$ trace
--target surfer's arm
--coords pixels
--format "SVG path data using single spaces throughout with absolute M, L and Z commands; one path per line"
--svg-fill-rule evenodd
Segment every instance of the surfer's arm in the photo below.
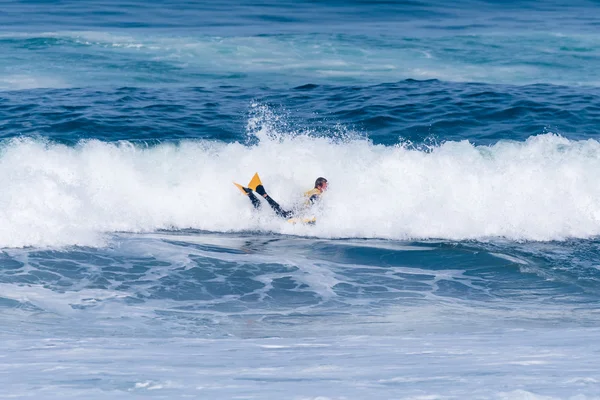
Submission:
M 314 194 L 310 196 L 307 196 L 305 201 L 304 202 L 304 206 L 305 208 L 309 208 L 314 205 L 314 204 L 320 200 L 320 196 L 318 194 Z
M 310 191 L 304 193 L 305 199 L 304 203 L 306 207 L 309 207 L 313 205 L 320 200 L 321 195 L 322 191 L 319 189 L 315 187 L 314 189 L 308 190 Z

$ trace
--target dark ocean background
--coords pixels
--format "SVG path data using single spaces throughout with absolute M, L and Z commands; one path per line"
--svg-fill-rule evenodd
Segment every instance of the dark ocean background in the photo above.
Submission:
M 0 1 L 0 342 L 0 398 L 73 399 L 159 398 L 262 399 L 599 399 L 600 392 L 598 365 L 600 320 L 600 5 L 598 1 L 261 1 L 257 2 L 25 1 Z M 318 176 L 327 177 L 330 185 L 321 202 L 310 211 L 316 225 L 288 224 L 265 206 L 256 212 L 231 182 L 246 184 L 257 171 L 270 195 L 287 208 L 297 207 Z

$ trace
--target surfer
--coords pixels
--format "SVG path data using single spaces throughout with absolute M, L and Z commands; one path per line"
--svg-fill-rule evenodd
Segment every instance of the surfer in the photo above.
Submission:
M 248 187 L 244 187 L 240 184 L 234 183 L 242 192 L 248 196 L 253 206 L 258 210 L 261 206 L 261 202 L 254 193 L 255 192 L 264 198 L 279 217 L 289 219 L 295 217 L 295 212 L 283 209 L 277 202 L 268 195 L 257 173 L 256 173 L 248 185 Z M 328 180 L 322 177 L 318 177 L 315 182 L 314 188 L 304 193 L 305 201 L 305 206 L 308 207 L 320 200 L 321 196 L 328 186 Z M 310 220 L 314 223 L 314 218 Z

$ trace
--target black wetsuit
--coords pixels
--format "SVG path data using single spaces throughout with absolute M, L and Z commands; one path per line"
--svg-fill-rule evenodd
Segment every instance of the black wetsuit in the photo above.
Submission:
M 278 216 L 288 219 L 294 217 L 295 213 L 284 209 L 274 200 L 267 194 L 263 186 L 260 185 L 256 187 L 256 192 L 264 198 L 265 198 L 268 203 Z M 322 192 L 320 189 L 314 188 L 304 194 L 307 199 L 306 204 L 311 205 L 315 203 L 319 199 Z M 245 188 L 244 190 L 246 191 L 253 205 L 256 209 L 260 208 L 262 203 L 257 197 L 252 190 Z
M 283 209 L 280 205 L 267 194 L 264 192 L 264 188 L 263 189 L 261 186 L 257 187 L 257 191 L 260 195 L 260 191 L 261 192 L 267 195 L 263 196 L 277 215 L 283 218 L 290 218 L 295 214 L 291 211 L 288 211 Z M 254 207 L 258 210 L 261 206 L 261 202 L 251 190 L 248 195 Z

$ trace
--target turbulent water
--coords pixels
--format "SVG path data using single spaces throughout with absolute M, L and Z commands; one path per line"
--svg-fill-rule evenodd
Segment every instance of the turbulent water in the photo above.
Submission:
M 600 5 L 597 1 L 499 2 L 466 0 L 455 2 L 280 1 L 249 3 L 102 1 L 21 1 L 3 2 L 0 17 L 0 346 L 0 398 L 73 399 L 161 398 L 260 399 L 600 399 L 600 179 Z M 318 219 L 315 225 L 289 224 L 265 205 L 257 211 L 231 182 L 246 184 L 257 171 L 270 195 L 287 208 L 301 208 L 303 194 L 320 175 L 329 179 L 329 189 L 309 212 Z

